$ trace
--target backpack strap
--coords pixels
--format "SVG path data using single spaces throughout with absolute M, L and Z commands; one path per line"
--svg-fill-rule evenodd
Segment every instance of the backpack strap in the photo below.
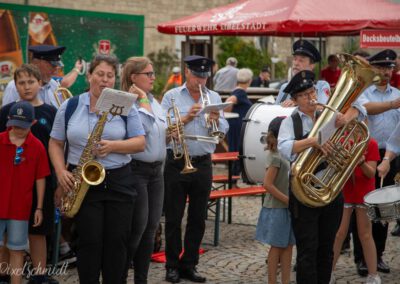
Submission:
M 65 133 L 67 132 L 68 124 L 68 123 L 70 119 L 77 107 L 79 102 L 79 97 L 81 96 L 74 96 L 68 100 L 65 112 Z
M 291 116 L 293 123 L 294 132 L 295 136 L 295 140 L 299 140 L 303 139 L 303 130 L 302 121 L 299 113 L 298 112 L 294 112 Z

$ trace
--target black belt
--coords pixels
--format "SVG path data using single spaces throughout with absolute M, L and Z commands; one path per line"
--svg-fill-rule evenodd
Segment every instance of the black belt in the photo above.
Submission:
M 191 162 L 198 163 L 206 160 L 211 159 L 211 154 L 204 154 L 206 155 L 196 156 L 190 156 L 190 158 Z M 167 155 L 168 159 L 173 159 L 173 151 L 171 149 L 167 149 Z
M 156 167 L 162 165 L 163 162 L 161 161 L 149 162 L 145 162 L 140 160 L 132 159 L 131 163 L 133 164 L 131 165 L 136 165 L 140 166 L 141 165 L 145 166 Z

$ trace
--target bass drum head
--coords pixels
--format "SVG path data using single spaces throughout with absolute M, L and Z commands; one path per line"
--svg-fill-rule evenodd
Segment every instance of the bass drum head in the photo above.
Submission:
M 245 117 L 242 124 L 240 142 L 239 155 L 241 164 L 243 181 L 250 184 L 262 184 L 264 179 L 265 172 L 266 154 L 264 149 L 266 145 L 261 142 L 261 139 L 267 132 L 269 124 L 275 117 L 282 116 L 290 116 L 295 108 L 294 107 L 284 108 L 279 105 L 275 105 L 262 103 L 256 103 L 250 108 Z

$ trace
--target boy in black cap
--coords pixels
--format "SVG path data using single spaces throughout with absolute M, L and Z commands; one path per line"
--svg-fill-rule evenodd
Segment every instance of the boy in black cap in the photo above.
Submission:
M 339 228 L 343 207 L 343 198 L 341 194 L 332 202 L 326 206 L 313 208 L 306 206 L 299 201 L 290 190 L 289 199 L 289 209 L 291 212 L 293 228 L 296 237 L 297 255 L 297 267 L 296 280 L 298 284 L 319 283 L 329 283 L 331 274 L 333 257 L 333 246 L 337 229 Z M 318 144 L 317 137 L 307 137 L 313 126 L 316 120 L 316 106 L 310 102 L 317 97 L 316 90 L 314 86 L 314 73 L 308 70 L 304 70 L 297 73 L 287 85 L 283 91 L 290 94 L 297 106 L 296 111 L 289 117 L 283 120 L 279 133 L 278 140 L 278 149 L 283 157 L 290 161 L 294 161 L 298 154 L 311 147 L 319 149 L 327 155 L 330 155 L 331 148 L 328 142 L 321 146 Z M 345 114 L 338 114 L 336 121 L 336 126 L 340 127 L 361 114 L 359 118 L 363 119 L 366 111 L 360 106 L 355 104 L 347 110 Z
M 368 116 L 368 125 L 371 135 L 378 143 L 381 160 L 378 162 L 384 165 L 389 164 L 389 159 L 385 156 L 386 144 L 389 138 L 396 126 L 400 121 L 400 91 L 390 85 L 390 81 L 396 61 L 397 54 L 392 50 L 386 49 L 368 58 L 369 63 L 377 69 L 383 79 L 375 85 L 372 85 L 364 91 L 360 99 L 367 110 Z M 373 222 L 373 236 L 376 244 L 377 254 L 378 271 L 385 273 L 390 273 L 390 268 L 382 259 L 383 254 L 387 237 L 388 227 L 388 223 L 377 222 Z M 383 180 L 383 186 L 394 185 L 394 177 L 399 170 L 398 165 L 400 160 L 394 159 L 390 164 L 390 170 Z M 379 166 L 375 177 L 376 183 L 376 188 L 380 188 Z M 364 266 L 363 256 L 361 263 Z M 360 254 L 362 257 L 362 250 Z
M 10 110 L 7 124 L 8 130 L 0 133 L 0 176 L 2 183 L 0 190 L 0 246 L 6 245 L 10 253 L 10 264 L 12 269 L 11 278 L 11 283 L 20 283 L 22 276 L 23 259 L 23 253 L 28 244 L 28 222 L 31 210 L 32 202 L 32 190 L 35 183 L 37 190 L 37 205 L 34 216 L 34 222 L 33 226 L 39 226 L 42 221 L 43 199 L 45 188 L 45 177 L 50 174 L 49 166 L 45 148 L 39 140 L 31 134 L 30 128 L 35 122 L 33 106 L 27 102 L 17 102 Z M 5 231 L 7 235 L 7 240 L 5 245 L 4 238 Z
M 54 96 L 54 92 L 57 88 L 58 84 L 52 77 L 56 72 L 59 67 L 63 66 L 61 60 L 61 55 L 64 51 L 66 47 L 60 46 L 40 45 L 38 46 L 31 46 L 27 49 L 32 53 L 32 59 L 31 63 L 35 65 L 39 68 L 42 80 L 42 86 L 39 92 L 39 98 L 45 103 L 53 106 L 58 108 L 57 102 Z M 3 106 L 12 102 L 14 102 L 20 99 L 14 81 L 10 81 L 5 89 L 3 98 L 2 103 Z
M 188 279 L 194 282 L 205 282 L 206 278 L 199 274 L 196 269 L 199 259 L 199 248 L 204 234 L 207 203 L 212 183 L 212 172 L 211 155 L 215 150 L 215 144 L 185 139 L 192 165 L 198 170 L 189 174 L 180 174 L 184 166 L 184 159 L 174 160 L 171 144 L 167 146 L 167 156 L 165 168 L 165 203 L 164 207 L 166 220 L 165 229 L 167 267 L 166 282 L 177 283 L 182 278 Z M 206 125 L 205 116 L 197 114 L 202 108 L 203 99 L 200 92 L 209 97 L 210 104 L 216 104 L 221 103 L 221 98 L 217 93 L 207 89 L 205 86 L 208 78 L 211 74 L 212 60 L 202 56 L 192 55 L 183 59 L 186 65 L 185 72 L 186 82 L 181 86 L 170 90 L 164 95 L 161 105 L 166 112 L 172 105 L 172 98 L 179 110 L 184 129 L 184 135 L 209 136 L 209 130 Z M 211 111 L 208 118 L 216 122 L 220 131 L 226 133 L 229 127 L 227 122 L 219 111 Z M 181 226 L 184 210 L 189 198 L 187 225 L 183 245 L 184 252 L 181 258 L 178 258 L 182 251 L 182 245 Z
M 304 70 L 313 71 L 315 64 L 321 60 L 321 57 L 319 52 L 312 43 L 306 40 L 301 39 L 294 42 L 293 47 L 292 74 L 295 75 L 299 72 Z M 314 85 L 317 91 L 317 101 L 320 103 L 326 104 L 329 98 L 330 94 L 330 87 L 328 82 L 320 80 Z M 284 91 L 288 83 L 284 83 L 281 87 L 275 102 L 275 104 L 280 104 L 285 107 L 295 106 L 293 100 L 290 100 L 290 95 Z

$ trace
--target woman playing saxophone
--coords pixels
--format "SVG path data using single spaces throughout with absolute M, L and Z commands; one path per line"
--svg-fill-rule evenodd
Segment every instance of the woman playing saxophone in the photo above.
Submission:
M 93 149 L 95 160 L 105 168 L 105 180 L 98 185 L 90 187 L 75 218 L 76 226 L 79 237 L 77 246 L 78 270 L 79 278 L 81 283 L 99 283 L 100 272 L 104 283 L 119 283 L 124 273 L 124 269 L 127 256 L 127 242 L 132 221 L 136 193 L 130 165 L 131 158 L 130 154 L 143 151 L 145 147 L 144 131 L 136 108 L 131 109 L 126 119 L 118 115 L 114 116 L 109 114 L 107 120 L 103 120 L 104 116 L 97 113 L 95 107 L 97 101 L 103 89 L 114 87 L 117 71 L 117 61 L 115 57 L 97 55 L 91 63 L 88 73 L 89 91 L 80 95 L 78 103 L 67 123 L 65 123 L 67 105 L 72 99 L 62 104 L 56 116 L 49 145 L 49 152 L 60 186 L 67 192 L 72 190 L 77 182 L 71 172 L 75 167 L 81 167 L 87 148 Z M 67 161 L 64 160 L 64 146 L 68 143 Z M 90 143 L 93 134 L 98 135 L 100 139 Z

